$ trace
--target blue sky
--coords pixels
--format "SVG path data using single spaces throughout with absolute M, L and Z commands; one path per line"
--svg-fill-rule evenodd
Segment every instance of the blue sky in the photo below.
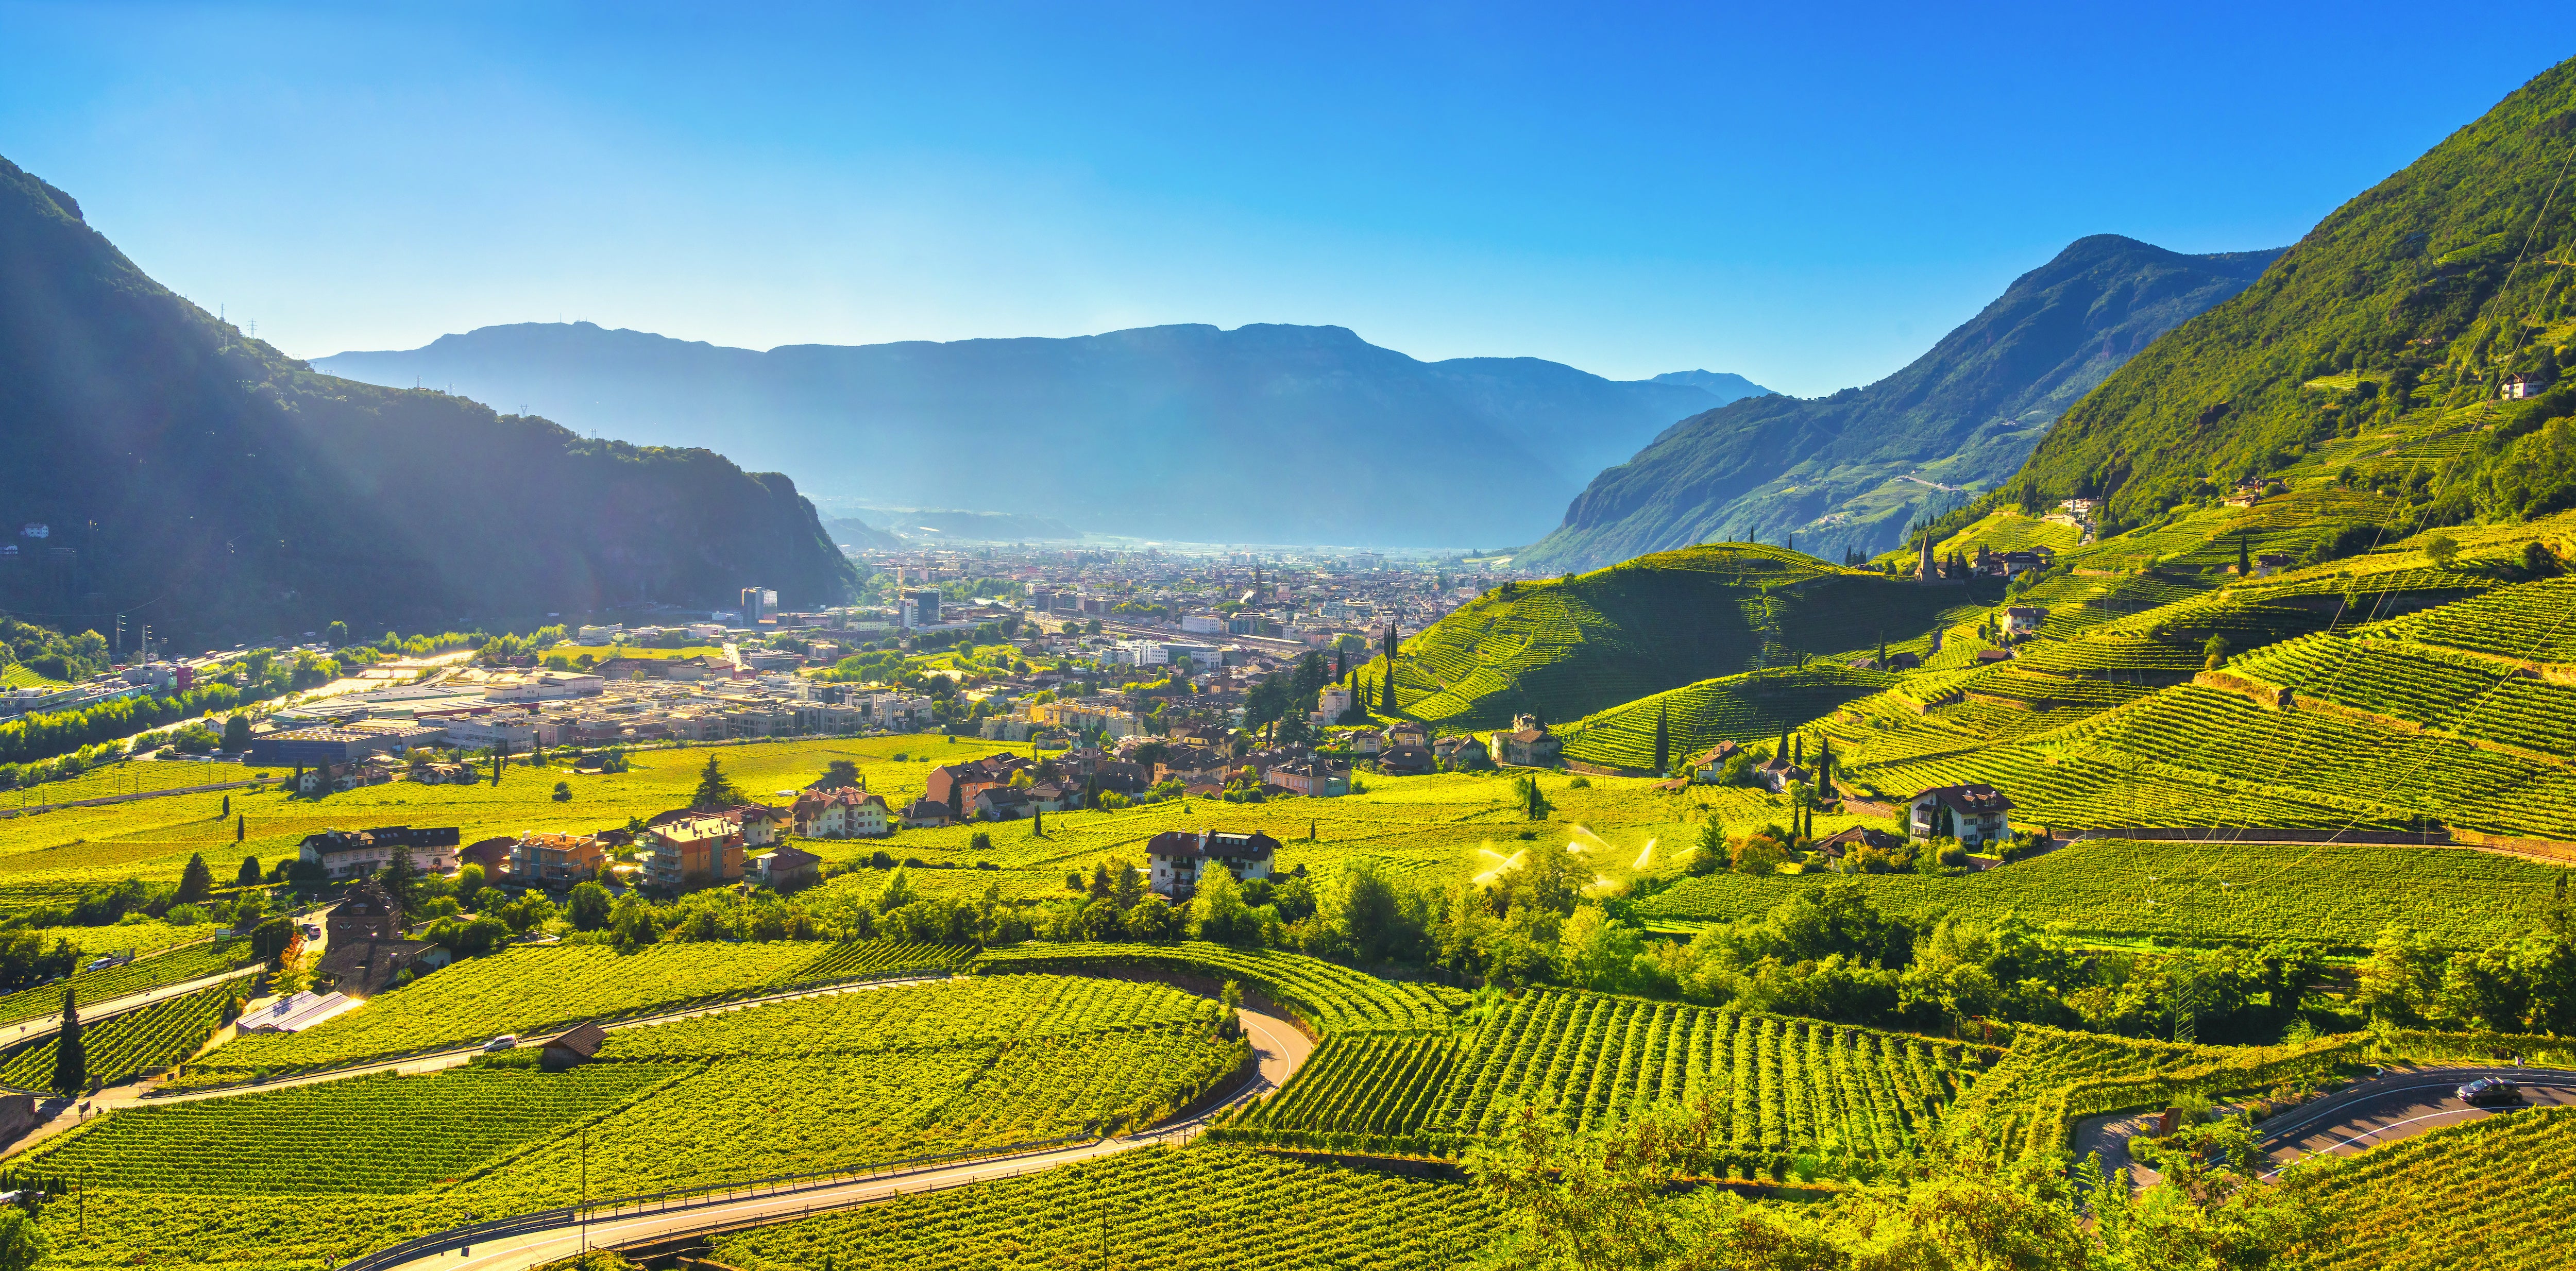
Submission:
M 742 346 L 1083 333 L 1172 321 L 1334 323 L 1417 357 L 1531 354 L 1622 378 L 1703 366 L 1811 395 L 1885 375 L 2076 236 L 2114 231 L 2187 252 L 2280 246 L 2574 48 L 2557 5 L 2084 6 L 949 5 L 859 6 L 137 6 L 0 4 L 0 153 L 78 196 L 90 220 L 161 281 L 299 355 L 408 346 L 483 324 L 575 318 Z

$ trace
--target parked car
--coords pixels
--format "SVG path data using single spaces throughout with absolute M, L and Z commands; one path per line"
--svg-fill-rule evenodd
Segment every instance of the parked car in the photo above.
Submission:
M 515 1048 L 519 1040 L 518 1035 L 500 1035 L 492 1039 L 483 1045 L 482 1050 L 486 1052 L 506 1051 Z
M 2516 1104 L 2522 1101 L 2518 1083 L 2503 1078 L 2481 1078 L 2461 1086 L 2455 1092 L 2456 1097 L 2470 1105 L 2505 1104 Z

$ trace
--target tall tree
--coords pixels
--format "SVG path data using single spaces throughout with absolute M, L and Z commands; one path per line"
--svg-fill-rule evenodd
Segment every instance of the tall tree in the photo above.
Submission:
M 194 904 L 207 898 L 211 893 L 213 882 L 211 871 L 200 854 L 193 854 L 185 867 L 172 902 L 178 904 Z
M 2239 539 L 2239 549 L 2238 574 L 2240 578 L 2250 577 L 2251 571 L 2249 542 L 2246 534 L 2240 532 Z
M 1660 775 L 1669 770 L 1671 758 L 1670 754 L 1669 713 L 1668 704 L 1661 704 L 1659 708 L 1654 744 L 1654 769 Z
M 257 885 L 261 880 L 263 871 L 259 859 L 255 856 L 245 856 L 238 872 L 236 882 L 238 887 L 249 887 Z
M 390 860 L 379 874 L 378 882 L 398 906 L 407 913 L 417 905 L 420 875 L 405 847 L 398 845 L 393 848 Z
M 690 805 L 695 811 L 710 811 L 741 805 L 745 800 L 743 794 L 723 771 L 718 757 L 710 753 L 700 775 L 700 780 Z
M 246 840 L 246 813 L 237 817 L 236 836 L 237 845 Z
M 62 1017 L 56 1048 L 55 1064 L 51 1088 L 67 1098 L 76 1096 L 87 1081 L 86 1057 L 73 990 L 67 987 L 64 994 Z
M 1833 797 L 1832 773 L 1833 767 L 1833 756 L 1830 744 L 1830 735 L 1820 739 L 1820 750 L 1818 762 L 1817 788 L 1820 796 L 1829 799 Z

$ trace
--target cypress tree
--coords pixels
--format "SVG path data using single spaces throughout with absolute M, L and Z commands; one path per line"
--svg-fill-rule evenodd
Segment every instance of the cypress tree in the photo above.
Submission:
M 246 840 L 246 814 L 241 814 L 237 819 L 236 840 L 237 844 Z
M 1888 655 L 1886 643 L 1882 634 L 1878 642 L 1878 653 L 1877 657 L 1878 669 L 1883 671 L 1891 669 L 1888 663 Z
M 1654 768 L 1659 775 L 1670 769 L 1670 741 L 1668 719 L 1668 705 L 1659 708 L 1654 747 Z
M 1790 746 L 1790 738 L 1789 729 L 1784 726 L 1774 753 L 1774 759 L 1784 764 L 1789 762 Z
M 57 1045 L 52 1088 L 67 1098 L 76 1096 L 87 1080 L 85 1050 L 81 1035 L 81 1024 L 76 1011 L 73 989 L 65 988 L 63 1014 Z
M 2239 552 L 2238 573 L 2240 578 L 2250 577 L 2250 554 L 2246 534 L 2240 533 L 2239 540 Z
M 1798 734 L 1792 740 L 1793 749 L 1792 756 L 1792 762 L 1801 766 L 1804 764 L 1803 741 L 1803 734 Z

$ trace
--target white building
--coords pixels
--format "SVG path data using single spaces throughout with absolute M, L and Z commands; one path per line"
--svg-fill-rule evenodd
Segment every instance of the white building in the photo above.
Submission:
M 1182 632 L 1190 634 L 1225 634 L 1226 624 L 1221 616 L 1210 614 L 1193 614 L 1183 616 L 1181 626 Z

